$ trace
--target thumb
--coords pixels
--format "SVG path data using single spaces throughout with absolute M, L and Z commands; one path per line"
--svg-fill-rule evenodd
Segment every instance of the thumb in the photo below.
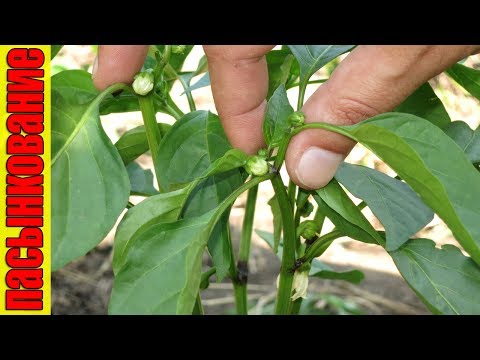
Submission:
M 398 105 L 418 87 L 459 60 L 471 54 L 477 48 L 470 46 L 359 46 L 342 62 L 332 75 L 330 79 L 311 96 L 302 109 L 306 116 L 306 122 L 323 122 L 338 125 L 351 125 L 378 114 L 389 111 Z M 286 156 L 286 166 L 290 177 L 300 187 L 308 189 L 317 189 L 326 185 L 333 177 L 338 167 L 356 143 L 342 135 L 319 129 L 311 129 L 302 132 L 291 139 Z
M 115 83 L 124 83 L 128 84 L 132 82 L 135 75 L 141 70 L 147 54 L 149 45 L 99 45 L 98 54 L 93 66 L 92 73 L 93 83 L 97 89 L 102 90 Z

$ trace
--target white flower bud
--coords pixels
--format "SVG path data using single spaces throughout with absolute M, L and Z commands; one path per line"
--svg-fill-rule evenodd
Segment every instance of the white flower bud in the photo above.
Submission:
M 154 76 L 152 72 L 147 70 L 139 73 L 135 75 L 133 85 L 132 84 L 133 89 L 137 94 L 142 95 L 146 95 L 153 89 L 154 85 Z
M 293 302 L 294 301 L 300 298 L 307 298 L 308 282 L 309 280 L 308 271 L 304 271 L 300 272 L 296 271 L 294 275 L 293 284 L 293 294 L 291 298 Z
M 251 156 L 247 161 L 245 165 L 245 169 L 250 175 L 261 176 L 267 174 L 269 169 L 268 168 L 268 164 L 264 158 L 259 156 Z

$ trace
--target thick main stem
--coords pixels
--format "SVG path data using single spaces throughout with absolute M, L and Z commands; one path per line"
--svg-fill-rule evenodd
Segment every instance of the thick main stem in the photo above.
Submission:
M 280 208 L 283 226 L 283 246 L 282 267 L 280 273 L 279 286 L 275 310 L 275 314 L 288 314 L 290 310 L 293 279 L 293 269 L 295 262 L 295 230 L 293 214 L 293 209 L 291 205 L 281 177 L 278 174 L 271 179 L 272 184 L 278 200 L 281 205 Z
M 139 104 L 143 119 L 146 132 L 147 139 L 149 147 L 151 153 L 154 166 L 155 172 L 157 172 L 157 166 L 156 168 L 159 145 L 161 138 L 161 134 L 156 120 L 154 103 L 153 98 L 151 94 L 147 95 L 138 97 Z M 161 188 L 158 174 L 156 173 L 157 182 L 160 190 Z

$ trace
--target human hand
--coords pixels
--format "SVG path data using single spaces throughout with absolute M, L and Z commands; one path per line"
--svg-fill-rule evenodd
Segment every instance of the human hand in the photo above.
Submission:
M 376 46 L 361 45 L 353 50 L 334 72 L 328 82 L 322 85 L 306 102 L 302 110 L 306 116 L 306 122 L 324 122 L 337 125 L 351 125 L 378 114 L 392 110 L 421 85 L 458 61 L 480 50 L 480 46 Z M 212 91 L 217 109 L 226 133 L 232 145 L 252 154 L 265 145 L 262 133 L 262 123 L 266 107 L 265 99 L 268 88 L 268 75 L 265 55 L 274 47 L 270 45 L 214 46 L 203 46 L 208 60 Z M 333 177 L 339 165 L 355 145 L 353 141 L 341 135 L 324 130 L 312 129 L 304 131 L 292 138 L 286 156 L 286 165 L 290 178 L 298 185 L 307 189 L 316 189 L 325 186 Z M 99 50 L 98 63 L 93 72 L 94 83 L 100 90 L 115 82 L 131 82 L 135 74 L 140 70 L 148 50 L 147 46 L 101 46 Z

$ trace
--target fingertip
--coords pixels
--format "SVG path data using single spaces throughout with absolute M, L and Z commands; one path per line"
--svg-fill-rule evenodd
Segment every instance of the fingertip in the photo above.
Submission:
M 124 83 L 129 84 L 133 81 L 133 77 L 141 70 L 147 54 L 149 45 L 99 45 L 98 54 L 94 62 L 92 70 L 92 79 L 95 87 L 101 91 L 115 83 Z

